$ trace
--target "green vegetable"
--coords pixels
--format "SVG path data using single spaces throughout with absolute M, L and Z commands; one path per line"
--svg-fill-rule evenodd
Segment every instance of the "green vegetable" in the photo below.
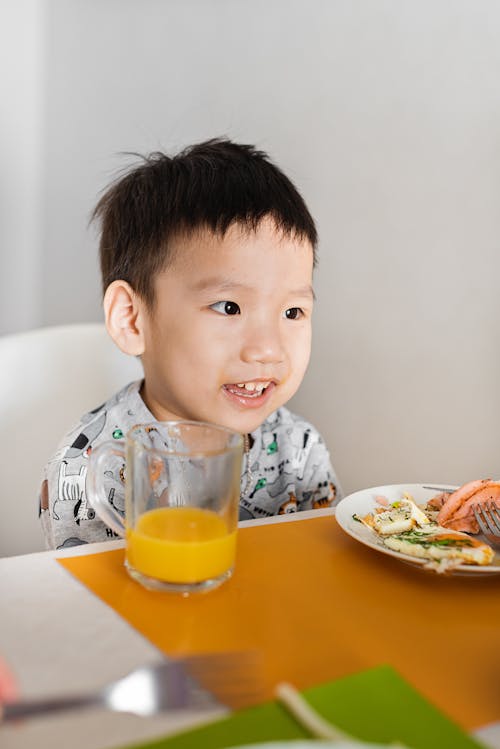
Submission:
M 436 547 L 457 547 L 455 548 L 469 547 L 473 545 L 472 541 L 466 538 L 462 539 L 440 538 L 430 538 L 428 533 L 411 530 L 393 536 L 393 537 L 409 543 L 421 545 L 423 548 Z

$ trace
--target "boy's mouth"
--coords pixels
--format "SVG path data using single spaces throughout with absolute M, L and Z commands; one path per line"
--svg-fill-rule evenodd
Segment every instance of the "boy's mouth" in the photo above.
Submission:
M 259 396 L 272 384 L 271 381 L 250 381 L 250 382 L 235 384 L 228 384 L 224 385 L 224 388 L 237 395 L 241 395 L 244 397 L 254 398 Z
M 241 405 L 247 406 L 260 406 L 267 398 L 276 385 L 274 381 L 260 381 L 256 380 L 243 383 L 232 383 L 223 385 L 223 391 L 234 401 Z

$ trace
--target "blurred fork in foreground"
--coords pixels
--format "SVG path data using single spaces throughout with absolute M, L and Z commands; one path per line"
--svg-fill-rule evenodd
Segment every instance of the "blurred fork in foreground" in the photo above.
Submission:
M 472 504 L 472 510 L 481 531 L 493 545 L 500 547 L 500 507 L 493 502 L 483 504 Z
M 144 716 L 150 716 L 164 711 L 188 709 L 212 709 L 223 706 L 236 709 L 258 703 L 264 699 L 263 679 L 258 654 L 251 652 L 230 652 L 194 656 L 168 661 L 135 669 L 123 678 L 110 683 L 100 690 L 86 694 L 45 699 L 31 699 L 0 705 L 0 723 L 38 715 L 90 707 L 102 707 L 119 712 L 126 712 Z

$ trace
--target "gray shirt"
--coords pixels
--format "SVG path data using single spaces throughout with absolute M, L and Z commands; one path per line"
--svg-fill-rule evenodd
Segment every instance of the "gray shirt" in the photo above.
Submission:
M 241 480 L 240 519 L 249 519 L 329 506 L 341 499 L 341 491 L 324 442 L 315 428 L 305 420 L 283 407 L 271 414 L 261 426 L 250 435 L 250 449 L 245 458 Z M 156 421 L 140 396 L 141 380 L 129 384 L 102 405 L 83 416 L 64 438 L 45 468 L 44 477 L 40 493 L 41 521 L 48 548 L 60 548 L 112 538 L 117 535 L 99 519 L 87 501 L 86 482 L 88 458 L 91 450 L 106 440 L 122 440 L 128 430 L 137 424 Z M 105 472 L 108 499 L 120 513 L 124 513 L 124 465 L 120 458 L 115 458 Z

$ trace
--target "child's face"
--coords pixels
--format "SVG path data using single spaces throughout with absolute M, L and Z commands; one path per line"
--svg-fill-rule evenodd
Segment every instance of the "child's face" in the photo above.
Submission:
M 145 350 L 142 359 L 145 372 L 144 400 L 157 419 L 187 419 L 212 422 L 245 433 L 253 431 L 276 409 L 288 401 L 299 387 L 309 361 L 311 336 L 313 250 L 309 242 L 282 236 L 271 221 L 263 221 L 256 232 L 244 232 L 240 227 L 232 226 L 222 239 L 206 231 L 178 242 L 173 261 L 158 278 L 155 286 L 156 300 L 154 311 L 144 316 Z

